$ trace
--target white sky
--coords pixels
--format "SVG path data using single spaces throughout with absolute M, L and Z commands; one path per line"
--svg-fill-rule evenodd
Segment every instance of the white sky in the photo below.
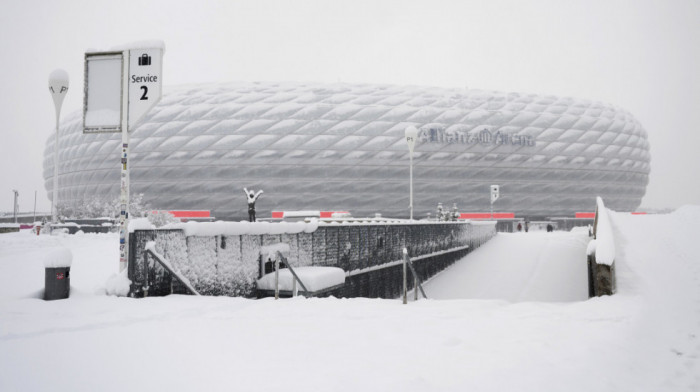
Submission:
M 20 190 L 20 211 L 32 211 L 35 189 L 38 193 L 37 210 L 50 211 L 50 203 L 43 185 L 42 161 L 45 141 L 54 129 L 54 110 L 47 83 L 49 73 L 56 68 L 64 68 L 72 78 L 62 115 L 82 109 L 84 52 L 89 49 L 103 49 L 134 41 L 157 39 L 165 41 L 164 84 L 236 81 L 278 81 L 357 82 L 428 85 L 569 96 L 610 103 L 630 111 L 647 130 L 651 146 L 652 172 L 642 207 L 659 208 L 700 203 L 700 76 L 700 2 L 690 0 L 628 1 L 405 1 L 196 1 L 62 1 L 12 0 L 3 2 L 0 15 L 0 41 L 2 88 L 0 95 L 0 211 L 12 211 L 13 189 Z

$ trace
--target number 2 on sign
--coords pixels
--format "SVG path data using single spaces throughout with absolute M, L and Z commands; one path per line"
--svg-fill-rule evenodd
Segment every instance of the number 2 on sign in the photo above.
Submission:
M 143 90 L 143 93 L 140 99 L 141 100 L 148 100 L 147 93 L 148 93 L 148 89 L 147 86 L 143 86 L 139 87 Z

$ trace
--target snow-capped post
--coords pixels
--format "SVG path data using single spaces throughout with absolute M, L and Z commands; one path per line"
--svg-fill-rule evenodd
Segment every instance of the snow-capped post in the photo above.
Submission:
M 59 131 L 60 113 L 63 101 L 67 93 L 69 86 L 69 77 L 67 72 L 62 69 L 55 69 L 49 76 L 49 90 L 52 96 L 55 108 L 55 124 L 54 156 L 53 161 L 54 167 L 52 201 L 52 223 L 57 223 L 57 210 L 58 206 L 57 201 L 58 195 L 58 191 L 57 187 L 58 183 L 57 179 L 58 175 L 58 153 Z
M 490 190 L 491 188 L 491 203 L 490 201 L 491 207 L 491 219 L 493 219 L 493 205 L 495 201 L 499 198 L 499 185 L 491 185 Z
M 409 150 L 410 170 L 410 188 L 409 192 L 410 196 L 409 206 L 410 210 L 410 219 L 413 220 L 413 167 L 412 158 L 416 140 L 417 138 L 418 132 L 417 128 L 411 125 L 405 129 L 405 138 L 408 145 Z
M 127 45 L 104 52 L 85 52 L 85 73 L 83 129 L 84 133 L 99 133 L 120 132 L 122 137 L 122 147 L 120 157 L 121 174 L 120 219 L 120 254 L 119 271 L 126 269 L 128 261 L 128 233 L 130 190 L 129 153 L 129 132 L 133 130 L 146 113 L 160 101 L 162 94 L 162 57 L 166 48 L 162 41 L 146 41 Z
M 407 262 L 408 252 L 406 248 L 403 248 L 403 260 L 402 264 L 403 270 L 403 287 L 402 291 L 403 295 L 403 304 L 407 304 Z
M 279 300 L 279 257 L 275 257 L 275 300 Z

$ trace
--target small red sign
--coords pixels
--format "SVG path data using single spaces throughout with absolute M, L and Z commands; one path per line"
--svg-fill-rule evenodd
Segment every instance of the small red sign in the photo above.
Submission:
M 65 277 L 63 272 L 57 272 L 56 274 L 56 278 L 59 280 L 65 279 L 63 278 Z

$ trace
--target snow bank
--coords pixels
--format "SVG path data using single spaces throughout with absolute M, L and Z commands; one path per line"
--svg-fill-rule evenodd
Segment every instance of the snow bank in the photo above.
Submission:
M 73 257 L 70 249 L 63 247 L 53 249 L 46 253 L 43 259 L 45 269 L 46 268 L 66 268 L 71 266 Z
M 128 295 L 130 289 L 131 281 L 127 276 L 127 269 L 125 269 L 120 273 L 111 275 L 108 279 L 106 283 L 106 291 L 107 295 L 110 295 L 124 297 Z
M 612 228 L 608 212 L 601 198 L 597 196 L 597 219 L 596 236 L 595 251 L 596 262 L 599 264 L 612 265 L 615 258 L 615 246 Z
M 345 273 L 341 268 L 333 267 L 327 267 L 311 266 L 309 267 L 299 267 L 294 269 L 299 278 L 307 289 L 312 292 L 317 291 L 339 285 L 345 283 Z M 293 288 L 293 281 L 294 277 L 289 269 L 285 268 L 279 270 L 279 289 L 285 291 L 291 291 Z M 275 272 L 266 275 L 258 280 L 258 289 L 267 290 L 275 290 Z M 297 285 L 297 289 L 301 290 L 301 285 Z

